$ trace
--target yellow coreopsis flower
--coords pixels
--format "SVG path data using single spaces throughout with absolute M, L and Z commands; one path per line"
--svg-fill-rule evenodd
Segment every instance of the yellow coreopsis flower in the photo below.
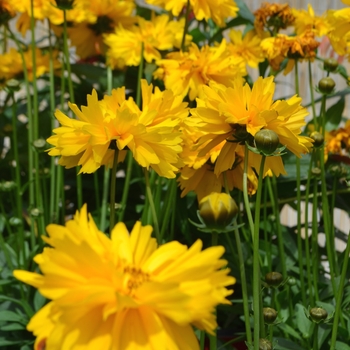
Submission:
M 199 95 L 202 86 L 214 82 L 230 85 L 233 79 L 246 75 L 246 66 L 243 58 L 230 55 L 227 49 L 227 44 L 224 38 L 220 45 L 215 47 L 210 47 L 206 45 L 199 49 L 197 45 L 193 43 L 190 47 L 188 52 L 174 52 L 167 55 L 165 59 L 157 61 L 158 68 L 153 75 L 157 78 L 164 80 L 166 88 L 171 90 L 176 94 L 185 96 L 189 93 L 190 100 L 194 100 Z
M 231 30 L 229 33 L 230 42 L 227 46 L 228 51 L 233 55 L 237 57 L 242 57 L 244 60 L 250 67 L 257 68 L 258 64 L 264 61 L 264 57 L 260 46 L 261 38 L 257 35 L 255 30 L 248 31 L 243 38 L 243 33 L 238 30 Z
M 338 10 L 331 10 L 327 11 L 327 19 L 332 27 L 328 35 L 334 51 L 340 55 L 348 55 L 349 60 L 350 58 L 349 54 L 350 50 L 350 7 L 349 7 Z M 342 1 L 348 5 L 350 5 L 350 2 Z
M 307 31 L 313 31 L 317 37 L 321 37 L 328 34 L 331 28 L 331 27 L 325 15 L 319 16 L 315 15 L 314 11 L 311 4 L 308 4 L 308 10 L 300 9 L 302 10 L 292 9 L 293 15 L 295 16 L 295 20 L 293 24 L 296 34 L 299 35 Z
M 125 88 L 114 89 L 111 96 L 104 96 L 103 100 L 99 101 L 95 89 L 92 94 L 87 96 L 87 106 L 80 109 L 75 104 L 69 104 L 78 119 L 70 119 L 60 111 L 56 111 L 56 116 L 62 126 L 54 130 L 55 135 L 51 136 L 47 141 L 55 147 L 49 150 L 49 155 L 61 157 L 59 163 L 69 168 L 75 166 L 82 166 L 80 173 L 92 173 L 102 165 L 112 166 L 114 151 L 115 147 L 121 151 L 128 149 L 132 152 L 135 159 L 141 166 L 147 168 L 151 167 L 161 176 L 169 178 L 175 177 L 175 173 L 178 169 L 176 165 L 179 159 L 178 155 L 182 149 L 181 145 L 182 139 L 181 134 L 178 128 L 181 119 L 187 115 L 186 104 L 176 97 L 169 91 L 163 91 L 155 90 L 155 96 L 152 96 L 152 88 L 143 80 L 142 85 L 142 93 L 144 98 L 142 112 L 132 98 L 126 99 L 125 94 Z
M 174 350 L 199 349 L 199 345 L 191 325 L 212 333 L 217 326 L 214 311 L 217 304 L 230 304 L 226 297 L 233 292 L 225 288 L 235 283 L 235 278 L 228 276 L 227 262 L 221 258 L 225 248 L 217 246 L 202 250 L 202 243 L 199 239 L 189 248 L 177 242 L 170 242 L 158 247 L 154 238 L 151 238 L 152 226 L 143 226 L 137 221 L 130 234 L 123 222 L 118 224 L 113 228 L 110 239 L 98 229 L 84 206 L 65 226 L 51 225 L 47 226 L 48 236 L 42 238 L 50 245 L 33 259 L 39 266 L 42 274 L 19 270 L 13 271 L 16 278 L 37 288 L 43 296 L 52 300 L 32 318 L 27 327 L 36 336 L 35 349 L 57 350 L 100 349 L 119 350 L 136 349 L 163 350 L 165 346 Z
M 155 16 L 149 21 L 141 17 L 137 17 L 137 24 L 130 28 L 126 28 L 121 25 L 116 28 L 115 33 L 106 35 L 104 41 L 108 47 L 107 56 L 107 62 L 114 68 L 120 68 L 125 65 L 130 66 L 138 66 L 140 63 L 142 49 L 141 45 L 143 44 L 143 53 L 144 59 L 148 62 L 160 59 L 161 55 L 159 51 L 168 50 L 179 46 L 181 40 L 179 34 L 183 33 L 183 29 L 185 23 L 183 19 L 177 22 L 171 21 L 168 15 Z M 187 42 L 191 37 L 187 36 Z
M 33 67 L 32 51 L 31 48 L 24 52 L 24 64 L 21 55 L 16 49 L 12 48 L 8 52 L 0 56 L 0 80 L 3 82 L 12 78 L 18 77 L 18 75 L 23 74 L 23 65 L 25 64 L 27 70 L 28 76 L 28 80 L 32 81 L 34 76 Z M 44 53 L 37 47 L 35 51 L 36 59 L 36 63 L 35 76 L 38 77 L 42 76 L 44 74 L 49 72 L 50 58 L 48 53 Z M 57 59 L 57 51 L 54 55 L 54 68 L 56 69 L 60 67 L 60 63 Z
M 225 19 L 231 17 L 236 17 L 237 13 L 239 9 L 236 4 L 234 0 L 190 0 L 189 3 L 196 19 L 200 21 L 204 19 L 207 21 L 211 18 L 218 26 L 225 26 Z M 187 0 L 146 0 L 147 3 L 165 8 L 167 11 L 171 11 L 174 16 L 179 16 L 180 13 L 187 4 Z
M 136 18 L 133 14 L 135 6 L 134 1 L 99 0 L 94 0 L 89 2 L 89 5 L 77 2 L 77 8 L 83 7 L 80 5 L 85 5 L 84 9 L 87 13 L 87 20 L 68 27 L 68 33 L 71 45 L 76 47 L 76 53 L 83 59 L 93 56 L 105 54 L 106 48 L 102 38 L 104 34 L 112 33 L 118 25 L 122 25 L 125 28 L 131 27 L 135 22 Z
M 215 162 L 214 172 L 217 176 L 225 171 L 232 168 L 236 160 L 236 154 L 245 142 L 252 143 L 256 133 L 262 129 L 268 129 L 274 131 L 278 135 L 280 143 L 285 146 L 298 156 L 303 153 L 307 153 L 312 145 L 311 139 L 300 135 L 302 126 L 305 125 L 305 117 L 308 113 L 306 109 L 301 106 L 301 98 L 294 96 L 287 100 L 273 101 L 275 87 L 273 77 L 265 78 L 259 77 L 251 89 L 247 83 L 243 84 L 242 80 L 237 79 L 232 87 L 218 86 L 203 86 L 203 98 L 197 99 L 197 108 L 191 109 L 193 123 L 203 135 L 198 139 L 196 148 L 199 152 L 199 156 L 204 156 L 219 144 L 225 142 Z M 285 171 L 280 157 L 268 157 L 265 168 L 265 175 L 269 169 L 277 176 Z M 249 157 L 252 162 L 252 167 L 259 169 L 261 156 L 252 153 Z

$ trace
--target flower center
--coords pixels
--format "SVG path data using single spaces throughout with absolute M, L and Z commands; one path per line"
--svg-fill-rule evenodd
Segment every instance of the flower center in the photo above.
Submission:
M 149 274 L 144 272 L 139 268 L 131 266 L 125 266 L 124 271 L 126 279 L 126 291 L 128 295 L 133 294 L 133 292 L 145 282 L 149 280 L 150 276 Z

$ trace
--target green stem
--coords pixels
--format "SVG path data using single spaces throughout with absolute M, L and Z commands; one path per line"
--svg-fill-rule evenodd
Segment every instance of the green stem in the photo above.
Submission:
M 110 234 L 113 229 L 115 224 L 115 207 L 116 187 L 116 174 L 117 170 L 118 158 L 119 151 L 116 147 L 114 154 L 112 170 L 110 181 L 110 223 L 109 228 Z
M 346 247 L 344 255 L 344 259 L 342 267 L 341 275 L 337 293 L 336 296 L 336 306 L 334 315 L 332 331 L 331 333 L 332 335 L 330 347 L 330 350 L 336 350 L 335 346 L 336 344 L 338 327 L 339 323 L 339 318 L 341 318 L 341 312 L 342 301 L 344 290 L 344 286 L 346 277 L 348 270 L 349 259 L 350 247 L 350 231 L 348 234 L 348 238 Z
M 312 109 L 313 119 L 315 131 L 318 131 L 318 125 L 316 113 L 314 95 L 314 91 L 312 75 L 312 67 L 311 62 L 309 59 L 308 64 L 309 83 L 310 91 L 311 105 Z
M 205 331 L 200 331 L 200 350 L 204 350 L 205 348 Z
M 214 334 L 215 335 L 210 334 L 209 336 L 209 340 L 210 350 L 217 350 L 217 332 L 215 329 Z M 212 232 L 211 235 L 212 235 L 212 239 L 211 246 L 213 247 L 218 245 L 218 233 L 216 232 Z
M 247 340 L 248 344 L 252 344 L 252 335 L 250 323 L 249 304 L 248 298 L 247 283 L 244 263 L 244 259 L 242 250 L 242 246 L 238 229 L 237 228 L 237 222 L 235 219 L 233 225 L 236 227 L 234 231 L 235 238 L 239 265 L 241 284 L 242 291 L 243 305 L 244 317 L 246 333 Z M 225 234 L 226 238 L 231 250 L 233 256 L 234 251 L 229 234 L 226 231 Z
M 50 201 L 49 199 L 50 221 L 52 223 L 58 223 L 58 214 L 56 211 L 57 207 L 55 203 L 58 202 L 58 197 L 56 197 L 56 189 L 59 185 L 57 182 L 57 178 L 58 168 L 56 164 L 56 157 L 50 157 Z M 49 61 L 49 92 L 50 98 L 51 130 L 55 129 L 55 120 L 54 116 L 55 104 L 55 96 L 54 73 L 54 68 L 52 44 L 51 30 L 50 25 L 50 21 L 48 21 L 48 25 L 49 55 L 50 60 Z
M 318 231 L 317 208 L 317 198 L 315 195 L 313 199 L 312 220 L 312 255 L 313 259 L 312 263 L 313 271 L 314 293 L 315 299 L 316 302 L 320 300 L 319 298 L 318 285 L 318 278 L 319 270 L 318 272 L 319 264 L 318 266 L 319 260 L 318 237 Z M 317 192 L 317 181 L 315 178 L 313 189 L 314 189 L 314 193 Z M 312 291 L 310 291 L 311 295 Z
M 309 294 L 309 303 L 313 306 L 315 302 L 314 299 L 314 295 L 312 292 L 312 276 L 311 271 L 312 261 L 310 258 L 309 235 L 309 199 L 311 199 L 310 193 L 312 173 L 313 160 L 316 152 L 312 152 L 311 160 L 309 164 L 307 182 L 306 182 L 305 205 L 305 256 L 306 264 L 307 278 Z M 299 264 L 299 275 L 303 277 L 303 260 L 300 254 L 302 254 L 302 240 L 299 234 L 297 237 Z M 301 293 L 303 305 L 307 305 L 306 302 L 306 296 L 305 285 L 304 281 L 301 281 Z M 312 193 L 312 198 L 314 197 Z
M 315 324 L 314 332 L 313 345 L 313 346 L 312 350 L 318 350 L 318 324 Z
M 149 173 L 147 169 L 145 167 L 144 171 L 146 188 L 146 194 L 148 199 L 151 212 L 153 221 L 154 230 L 157 241 L 159 245 L 161 244 L 160 237 L 159 227 L 157 215 L 154 202 L 151 188 L 149 178 Z
M 184 51 L 185 51 L 186 34 L 187 34 L 189 23 L 190 4 L 190 0 L 187 0 L 186 8 L 185 13 L 185 22 L 183 34 L 181 44 L 181 50 Z
M 174 202 L 174 198 L 176 194 L 176 189 L 177 183 L 176 185 L 176 180 L 172 179 L 170 179 L 168 183 L 168 188 L 167 195 L 165 199 L 165 210 L 162 214 L 163 219 L 161 227 L 160 235 L 160 239 L 162 242 L 165 232 L 169 225 L 169 220 L 172 210 L 174 210 L 173 204 Z
M 108 204 L 109 183 L 110 179 L 110 169 L 106 167 L 105 166 L 103 179 L 102 200 L 101 210 L 100 223 L 100 230 L 105 231 L 106 225 L 107 210 Z
M 263 155 L 261 161 L 259 173 L 258 186 L 256 197 L 256 202 L 254 223 L 253 248 L 253 299 L 254 321 L 254 350 L 259 350 L 259 340 L 263 325 L 260 324 L 261 314 L 260 296 L 261 292 L 260 281 L 260 274 L 259 251 L 259 242 L 260 220 L 260 209 L 262 189 L 262 184 L 264 173 L 264 168 L 265 164 L 266 156 Z
M 245 146 L 244 164 L 243 183 L 243 197 L 245 209 L 247 215 L 250 231 L 251 231 L 251 235 L 253 235 L 254 229 L 254 223 L 249 200 L 248 193 L 248 160 L 249 150 L 247 146 Z
M 71 69 L 68 44 L 67 21 L 67 17 L 66 10 L 62 10 L 64 19 L 63 24 L 63 41 L 64 51 L 65 63 L 67 71 L 68 93 L 69 91 L 70 98 L 70 102 L 74 104 L 75 102 L 75 97 L 74 93 Z M 76 175 L 77 195 L 77 204 L 78 208 L 81 208 L 83 203 L 83 192 L 82 177 L 78 175 L 79 171 L 79 170 L 78 166 L 76 169 L 77 177 Z
M 125 180 L 123 188 L 123 192 L 122 195 L 120 213 L 119 211 L 118 219 L 119 221 L 123 221 L 124 216 L 130 187 L 130 184 L 132 172 L 133 162 L 134 164 L 133 154 L 130 152 L 128 152 L 127 157 L 127 162 Z
M 143 76 L 144 57 L 144 44 L 142 41 L 141 46 L 141 53 L 140 62 L 138 70 L 138 77 L 136 95 L 136 103 L 141 110 L 141 80 Z

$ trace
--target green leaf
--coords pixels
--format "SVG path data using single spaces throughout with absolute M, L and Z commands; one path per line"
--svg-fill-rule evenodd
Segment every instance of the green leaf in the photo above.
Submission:
M 247 20 L 253 24 L 255 20 L 254 14 L 251 12 L 245 2 L 246 1 L 240 0 L 236 0 L 236 3 L 239 8 L 239 11 L 238 15 L 243 18 Z
M 343 95 L 339 100 L 326 111 L 326 130 L 329 131 L 333 130 L 338 128 L 342 118 L 342 114 L 344 110 L 345 106 L 345 99 Z
M 280 323 L 279 325 L 278 323 L 278 328 L 280 328 L 284 333 L 289 335 L 297 339 L 298 340 L 302 340 L 302 339 L 298 332 L 295 331 L 292 327 L 285 323 Z
M 16 322 L 23 323 L 21 324 L 25 324 L 28 322 L 26 322 L 27 320 L 21 315 L 12 311 L 7 310 L 3 310 L 1 311 L 0 312 L 0 321 L 11 322 L 11 321 Z
M 306 349 L 291 341 L 283 338 L 276 338 L 276 346 L 273 348 L 276 350 L 302 350 Z
M 345 343 L 338 341 L 336 341 L 335 349 L 336 348 L 338 350 L 350 350 L 350 346 Z
M 15 331 L 24 330 L 26 328 L 25 325 L 18 323 L 8 323 L 10 324 L 3 325 L 1 326 L 1 330 L 4 331 Z
M 312 322 L 307 318 L 305 314 L 305 310 L 304 306 L 300 304 L 296 304 L 296 309 L 295 314 L 296 320 L 296 324 L 303 338 L 309 338 L 311 335 Z
M 42 308 L 45 304 L 46 302 L 46 298 L 41 295 L 37 290 L 34 296 L 34 307 L 36 311 L 37 311 Z

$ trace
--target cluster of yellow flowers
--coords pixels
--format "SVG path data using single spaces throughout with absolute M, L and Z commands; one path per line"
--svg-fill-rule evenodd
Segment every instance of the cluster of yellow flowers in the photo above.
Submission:
M 289 60 L 284 74 L 290 73 L 296 60 L 314 60 L 319 43 L 316 37 L 327 36 L 337 54 L 348 55 L 350 39 L 350 8 L 329 12 L 319 18 L 310 5 L 308 11 L 291 9 L 288 5 L 264 4 L 255 14 L 255 28 L 244 33 L 230 29 L 220 42 L 195 44 L 187 33 L 186 20 L 181 14 L 187 3 L 198 21 L 213 21 L 218 27 L 224 27 L 227 19 L 237 16 L 238 8 L 233 0 L 183 0 L 179 1 L 146 0 L 147 4 L 159 6 L 170 13 L 157 15 L 153 13 L 149 20 L 135 14 L 136 4 L 131 0 L 75 0 L 70 8 L 62 11 L 59 0 L 38 1 L 21 0 L 11 7 L 8 1 L 5 8 L 10 14 L 21 13 L 16 25 L 23 35 L 30 26 L 31 15 L 37 20 L 48 19 L 54 32 L 61 36 L 63 22 L 68 20 L 68 36 L 80 59 L 103 55 L 111 69 L 124 69 L 128 66 L 139 66 L 143 60 L 156 66 L 151 75 L 164 89 L 153 86 L 145 80 L 141 80 L 142 105 L 138 105 L 133 98 L 127 96 L 126 87 L 113 89 L 110 95 L 99 96 L 95 89 L 87 98 L 87 106 L 68 105 L 76 117 L 72 119 L 59 110 L 54 113 L 60 125 L 47 140 L 52 146 L 47 154 L 59 157 L 59 164 L 68 168 L 80 166 L 80 173 L 93 173 L 102 166 L 111 167 L 115 161 L 122 162 L 128 150 L 141 167 L 154 170 L 158 175 L 167 178 L 177 178 L 183 196 L 194 190 L 199 201 L 214 192 L 221 193 L 223 187 L 230 191 L 236 188 L 243 190 L 244 161 L 247 161 L 248 193 L 254 194 L 258 186 L 257 175 L 265 152 L 260 152 L 256 144 L 258 134 L 265 130 L 272 131 L 277 138 L 277 146 L 284 147 L 298 157 L 310 151 L 313 139 L 301 134 L 308 112 L 301 104 L 301 98 L 296 95 L 284 100 L 274 100 L 275 86 L 273 77 L 260 77 L 250 85 L 244 78 L 250 68 L 255 69 L 267 59 L 273 69 L 279 70 L 283 61 Z M 15 277 L 35 287 L 51 301 L 31 319 L 28 327 L 36 336 L 36 349 L 164 349 L 164 343 L 171 349 L 199 349 L 192 325 L 211 334 L 216 327 L 215 308 L 219 303 L 229 303 L 226 297 L 233 292 L 227 287 L 235 283 L 235 279 L 228 276 L 227 262 L 221 258 L 224 252 L 223 247 L 213 247 L 202 251 L 202 243 L 198 241 L 188 248 L 177 242 L 167 243 L 158 248 L 151 235 L 152 229 L 137 222 L 130 234 L 122 222 L 113 227 L 110 239 L 99 230 L 84 206 L 66 226 L 50 225 L 44 241 L 52 246 L 34 258 L 43 274 L 15 270 Z M 12 49 L 0 56 L 0 81 L 5 82 L 21 73 L 25 61 L 29 80 L 33 77 L 32 51 L 24 51 L 24 59 L 18 51 Z M 286 174 L 278 147 L 265 161 L 263 176 Z M 329 135 L 328 151 L 333 152 L 345 143 L 349 149 L 349 122 L 344 131 Z M 36 49 L 36 75 L 40 76 L 48 71 L 49 56 Z M 283 34 L 279 30 L 293 28 L 293 35 Z

